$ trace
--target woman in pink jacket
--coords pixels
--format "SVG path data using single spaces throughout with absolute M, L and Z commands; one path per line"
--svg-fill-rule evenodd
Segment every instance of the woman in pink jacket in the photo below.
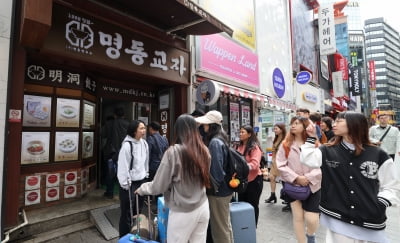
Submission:
M 250 203 L 254 208 L 256 224 L 257 226 L 259 211 L 259 202 L 263 187 L 262 173 L 260 168 L 260 164 L 262 153 L 256 134 L 254 132 L 253 127 L 249 125 L 241 126 L 240 133 L 240 144 L 237 151 L 244 155 L 246 160 L 249 167 L 248 184 L 246 191 L 238 194 L 239 201 L 244 201 Z
M 300 146 L 305 143 L 307 136 L 306 127 L 311 126 L 309 118 L 306 118 L 297 116 L 292 118 L 290 124 L 290 130 L 278 151 L 276 159 L 277 167 L 280 172 L 282 180 L 286 183 L 303 186 L 309 186 L 311 190 L 311 195 L 306 199 L 301 201 L 291 198 L 286 195 L 286 200 L 289 202 L 292 209 L 293 224 L 297 240 L 300 243 L 315 243 L 315 233 L 319 226 L 319 206 L 321 195 L 320 191 L 321 187 L 322 173 L 320 168 L 311 168 L 300 163 Z

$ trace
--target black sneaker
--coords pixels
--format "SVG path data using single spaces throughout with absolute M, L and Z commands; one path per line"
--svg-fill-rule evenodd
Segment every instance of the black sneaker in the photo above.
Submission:
M 287 205 L 282 208 L 282 212 L 290 212 L 291 210 L 290 204 L 285 204 Z

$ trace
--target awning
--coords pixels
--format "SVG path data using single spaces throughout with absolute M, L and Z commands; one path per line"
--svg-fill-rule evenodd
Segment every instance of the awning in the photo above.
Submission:
M 233 30 L 196 4 L 189 0 L 146 0 L 142 1 L 124 0 L 107 0 L 102 2 L 125 13 L 141 20 L 155 27 L 164 31 L 169 34 L 179 36 L 177 37 L 185 38 L 189 35 L 206 35 L 224 32 L 231 36 L 232 36 Z

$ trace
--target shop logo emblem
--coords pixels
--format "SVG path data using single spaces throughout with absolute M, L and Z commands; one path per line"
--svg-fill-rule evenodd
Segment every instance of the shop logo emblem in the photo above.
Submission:
M 87 49 L 93 46 L 94 38 L 94 34 L 92 30 L 88 24 L 77 22 L 79 21 L 73 20 L 66 24 L 66 31 L 65 36 L 68 41 L 71 45 L 76 47 L 78 48 L 82 48 Z

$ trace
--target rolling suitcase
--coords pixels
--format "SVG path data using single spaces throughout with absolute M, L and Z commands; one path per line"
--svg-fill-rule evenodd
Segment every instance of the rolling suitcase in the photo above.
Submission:
M 131 218 L 132 218 L 131 222 L 135 221 L 137 223 L 132 227 L 131 232 L 119 239 L 118 243 L 128 243 L 132 242 L 143 243 L 160 243 L 152 240 L 155 235 L 155 227 L 151 219 L 151 211 L 150 196 L 147 196 L 148 216 L 143 214 L 139 214 L 134 216 L 132 214 L 132 203 L 130 200 L 131 214 Z M 139 212 L 139 197 L 136 193 L 136 212 Z M 131 198 L 131 194 L 129 197 Z
M 246 202 L 238 202 L 237 199 L 237 195 L 235 195 L 236 201 L 230 203 L 230 212 L 231 222 L 233 233 L 235 243 L 239 243 L 243 242 L 250 243 L 256 243 L 256 227 L 255 222 L 254 209 L 252 205 Z

